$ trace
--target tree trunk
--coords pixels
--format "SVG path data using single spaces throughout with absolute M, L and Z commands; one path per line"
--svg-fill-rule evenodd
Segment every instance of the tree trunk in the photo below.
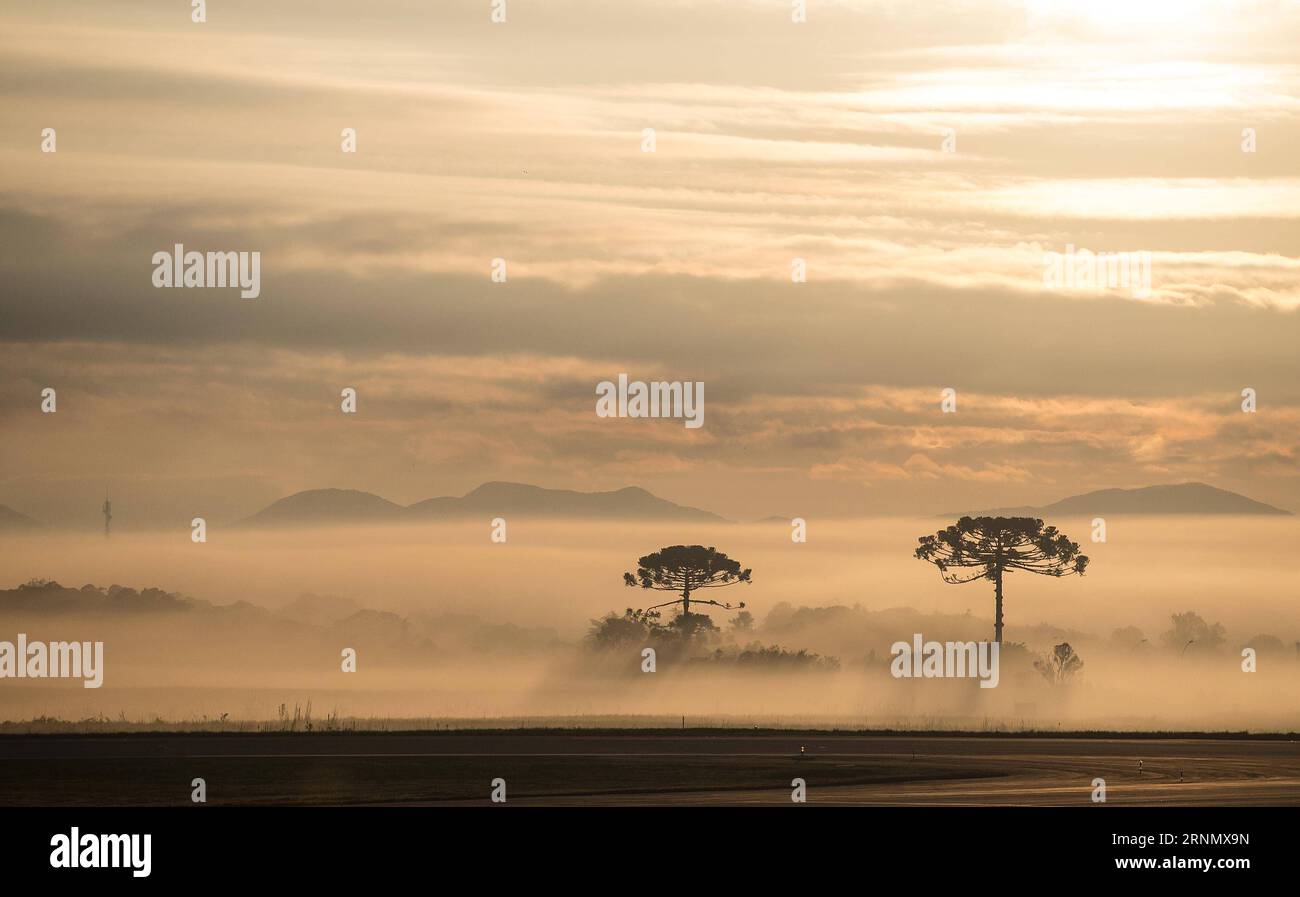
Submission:
M 682 592 L 683 602 L 683 616 L 689 615 L 689 604 L 690 600 L 689 598 L 690 592 L 688 588 Z
M 995 640 L 1000 646 L 1003 639 L 1003 571 L 1000 567 L 995 570 Z

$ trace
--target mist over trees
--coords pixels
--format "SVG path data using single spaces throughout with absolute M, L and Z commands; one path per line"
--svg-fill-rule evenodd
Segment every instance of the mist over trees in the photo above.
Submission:
M 807 605 L 793 596 L 764 607 L 727 610 L 695 602 L 684 626 L 680 604 L 661 610 L 628 608 L 559 630 L 458 612 L 399 612 L 387 608 L 382 591 L 358 601 L 326 589 L 269 608 L 242 601 L 218 605 L 159 588 L 73 587 L 37 581 L 0 592 L 0 631 L 26 632 L 33 638 L 104 639 L 110 649 L 106 701 L 96 718 L 173 719 L 178 708 L 190 719 L 274 719 L 277 705 L 313 702 L 327 713 L 486 716 L 617 714 L 734 713 L 749 720 L 812 713 L 888 726 L 1072 723 L 1086 726 L 1285 725 L 1300 667 L 1289 632 L 1234 631 L 1197 611 L 1179 610 L 1150 638 L 1132 624 L 1096 632 L 1044 623 L 1007 625 L 1000 653 L 1001 685 L 984 692 L 964 680 L 898 682 L 889 675 L 890 647 L 903 633 L 963 642 L 987 639 L 988 614 L 931 612 L 908 607 L 883 607 L 887 593 L 867 593 L 861 603 Z M 42 689 L 24 697 L 14 690 L 8 718 L 84 712 L 83 689 Z M 1258 674 L 1244 676 L 1233 646 L 1247 638 L 1259 655 Z M 341 646 L 356 648 L 364 676 L 353 678 L 338 672 Z M 658 652 L 658 675 L 646 676 L 640 664 L 645 647 Z M 174 669 L 187 670 L 187 680 L 166 676 Z M 1197 640 L 1183 652 L 1178 640 Z
M 654 647 L 660 659 L 669 662 L 681 661 L 696 667 L 728 667 L 743 670 L 836 672 L 841 667 L 838 658 L 824 656 L 805 649 L 788 649 L 776 644 L 765 645 L 760 641 L 751 638 L 755 628 L 754 617 L 747 611 L 742 611 L 722 630 L 706 616 L 698 614 L 680 614 L 665 622 L 658 610 L 637 610 L 629 608 L 621 615 L 613 613 L 591 621 L 585 642 L 589 649 L 606 654 L 617 652 L 627 659 L 639 658 L 642 648 Z
M 1084 665 L 1082 660 L 1068 642 L 1056 645 L 1042 658 L 1035 662 L 1035 667 L 1048 682 L 1053 685 L 1064 685 L 1080 673 Z
M 1161 644 L 1166 648 L 1182 654 L 1191 651 L 1200 654 L 1217 652 L 1223 648 L 1226 642 L 1226 629 L 1221 623 L 1208 624 L 1199 614 L 1191 611 L 1171 615 L 1172 626 L 1160 635 Z

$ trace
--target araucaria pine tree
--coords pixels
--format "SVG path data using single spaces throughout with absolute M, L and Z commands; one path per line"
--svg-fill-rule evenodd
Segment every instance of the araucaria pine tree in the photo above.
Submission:
M 1080 552 L 1080 546 L 1052 526 L 1045 526 L 1041 519 L 1022 517 L 966 517 L 935 534 L 921 537 L 914 556 L 937 566 L 946 583 L 965 583 L 981 579 L 993 581 L 995 589 L 995 640 L 1001 644 L 1003 633 L 1003 577 L 1008 572 L 1017 570 L 1045 576 L 1083 575 L 1090 559 Z

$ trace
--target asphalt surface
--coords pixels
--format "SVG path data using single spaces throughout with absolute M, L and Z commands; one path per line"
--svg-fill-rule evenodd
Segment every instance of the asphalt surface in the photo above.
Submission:
M 1091 802 L 1094 778 L 1105 778 L 1107 805 L 1204 806 L 1300 805 L 1300 744 L 1290 740 L 1241 740 L 1185 738 L 1049 738 L 757 733 L 687 733 L 430 733 L 196 734 L 0 736 L 0 760 L 236 758 L 240 759 L 310 757 L 360 758 L 409 757 L 538 757 L 572 759 L 576 766 L 601 762 L 602 758 L 692 757 L 727 764 L 730 758 L 754 757 L 788 758 L 797 776 L 800 762 L 808 762 L 808 803 L 828 805 L 1075 805 Z M 685 793 L 568 794 L 560 797 L 510 797 L 510 805 L 791 805 L 789 786 L 758 790 L 702 790 Z M 978 778 L 825 786 L 817 785 L 817 766 L 858 757 L 906 764 L 915 760 L 969 767 Z

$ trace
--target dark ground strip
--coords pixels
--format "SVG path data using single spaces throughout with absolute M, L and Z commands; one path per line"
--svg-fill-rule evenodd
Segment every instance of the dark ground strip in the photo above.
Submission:
M 791 779 L 807 779 L 811 801 L 859 804 L 1075 804 L 1088 801 L 1093 777 L 1105 777 L 1114 803 L 1189 804 L 1300 804 L 1300 745 L 1288 739 L 1010 738 L 769 732 L 565 732 L 209 734 L 11 736 L 0 738 L 0 806 L 112 806 L 190 804 L 190 781 L 199 776 L 207 782 L 209 804 L 487 803 L 493 778 L 506 779 L 511 804 L 790 803 Z

